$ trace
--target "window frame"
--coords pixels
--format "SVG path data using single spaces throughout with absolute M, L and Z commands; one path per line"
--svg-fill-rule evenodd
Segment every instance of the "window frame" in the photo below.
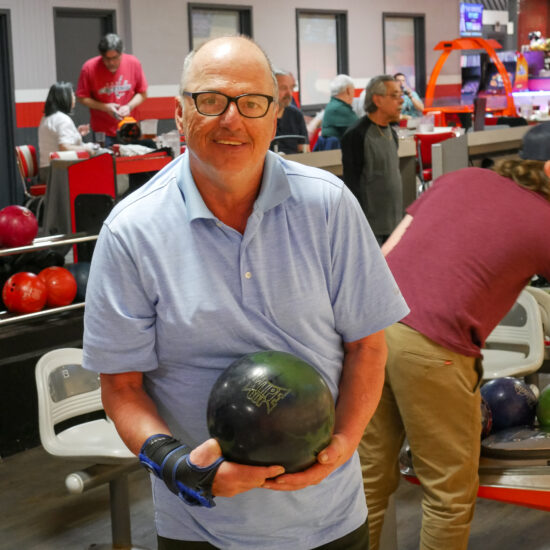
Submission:
M 300 35 L 299 31 L 301 15 L 334 15 L 336 23 L 336 40 L 337 60 L 336 74 L 349 74 L 348 23 L 347 25 L 348 10 L 302 9 L 304 8 L 296 8 L 296 40 L 297 62 L 297 79 L 300 84 L 299 89 L 299 97 L 302 110 L 305 114 L 313 114 L 326 106 L 327 102 L 318 104 L 311 104 L 303 105 L 301 95 L 302 86 L 301 86 L 300 43 Z
M 248 5 L 226 4 L 196 3 L 195 2 L 188 2 L 188 25 L 189 47 L 190 52 L 194 49 L 193 44 L 193 9 L 208 10 L 213 12 L 220 11 L 234 11 L 238 12 L 239 28 L 239 34 L 240 34 L 253 38 L 252 11 L 254 6 Z
M 421 13 L 407 13 L 399 12 L 395 13 L 389 12 L 382 12 L 382 25 L 383 67 L 384 73 L 386 73 L 386 18 L 391 18 L 412 19 L 414 27 L 414 46 L 415 68 L 415 90 L 421 98 L 425 96 L 426 84 L 426 45 L 425 22 L 425 14 Z

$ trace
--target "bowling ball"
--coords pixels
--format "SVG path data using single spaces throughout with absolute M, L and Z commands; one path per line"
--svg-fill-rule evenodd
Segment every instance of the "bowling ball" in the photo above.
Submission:
M 492 413 L 493 425 L 493 432 L 517 426 L 530 426 L 534 423 L 537 400 L 533 392 L 529 386 L 521 380 L 511 377 L 504 377 L 491 380 L 482 386 L 481 391 L 481 395 L 486 401 Z
M 39 311 L 45 306 L 47 298 L 47 291 L 46 286 L 36 274 L 28 272 L 18 272 L 11 276 L 3 286 L 2 297 L 4 304 L 9 311 L 15 313 L 31 313 Z
M 236 463 L 265 466 L 270 465 L 282 465 L 288 473 L 300 471 L 315 463 L 317 454 L 330 443 L 335 419 L 334 401 L 328 386 L 316 369 L 304 361 L 288 353 L 269 350 L 248 354 L 235 361 L 225 370 L 214 384 L 209 397 L 207 409 L 207 422 L 210 435 L 217 440 L 226 459 Z
M 13 205 L 0 209 L 0 247 L 15 247 L 24 246 L 32 243 L 38 232 L 38 223 L 33 213 L 28 209 L 22 206 Z
M 80 262 L 66 265 L 66 269 L 68 269 L 72 273 L 75 278 L 77 284 L 77 288 L 76 301 L 81 302 L 85 300 L 86 289 L 89 275 L 90 267 L 90 262 Z
M 44 268 L 38 275 L 46 286 L 47 290 L 47 300 L 46 305 L 50 307 L 59 307 L 71 304 L 75 298 L 77 291 L 77 283 L 72 273 L 63 267 L 55 266 Z
M 488 436 L 491 432 L 493 423 L 491 410 L 488 405 L 486 400 L 482 396 L 481 401 L 481 422 L 482 426 L 481 437 L 483 438 Z
M 539 424 L 543 427 L 550 427 L 550 385 L 547 385 L 541 392 L 537 406 L 536 413 Z

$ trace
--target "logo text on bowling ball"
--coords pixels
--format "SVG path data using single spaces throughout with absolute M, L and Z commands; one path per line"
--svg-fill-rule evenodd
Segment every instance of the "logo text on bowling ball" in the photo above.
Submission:
M 254 380 L 242 389 L 247 392 L 247 399 L 251 401 L 255 406 L 260 407 L 265 404 L 268 415 L 277 405 L 283 399 L 290 393 L 290 389 L 280 387 L 272 383 L 268 380 Z

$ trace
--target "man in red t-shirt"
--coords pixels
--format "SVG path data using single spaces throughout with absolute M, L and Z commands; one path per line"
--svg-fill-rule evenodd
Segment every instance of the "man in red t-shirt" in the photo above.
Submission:
M 91 127 L 94 132 L 104 132 L 106 136 L 106 146 L 116 142 L 117 127 L 119 122 L 146 99 L 147 83 L 141 64 L 135 56 L 121 52 L 123 48 L 122 41 L 118 35 L 111 33 L 104 36 L 97 45 L 100 55 L 92 58 L 84 63 L 79 78 L 76 93 L 78 101 L 90 109 L 91 117 Z
M 423 489 L 423 515 L 420 543 L 420 550 L 466 550 L 477 493 L 481 433 L 480 386 L 482 374 L 480 358 L 485 339 L 511 307 L 524 287 L 535 274 L 550 278 L 550 122 L 536 125 L 524 137 L 520 160 L 506 160 L 493 170 L 469 168 L 443 175 L 407 209 L 408 213 L 381 248 L 410 310 L 409 316 L 385 330 L 388 347 L 385 382 L 381 399 L 359 447 L 369 514 L 370 549 L 377 550 L 386 506 L 400 479 L 398 457 L 405 435 L 410 445 L 414 468 Z

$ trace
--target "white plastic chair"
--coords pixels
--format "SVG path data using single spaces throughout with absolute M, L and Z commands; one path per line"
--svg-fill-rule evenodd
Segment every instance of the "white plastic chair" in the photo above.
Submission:
M 48 352 L 39 359 L 35 371 L 38 396 L 39 428 L 41 443 L 47 452 L 58 457 L 78 459 L 88 459 L 95 464 L 84 470 L 70 474 L 66 479 L 67 490 L 72 493 L 79 493 L 109 481 L 110 494 L 112 535 L 113 543 L 105 545 L 90 545 L 94 550 L 113 549 L 136 549 L 131 542 L 131 536 L 127 474 L 140 466 L 136 457 L 123 443 L 110 419 L 104 418 L 83 420 L 83 415 L 103 410 L 99 375 L 82 368 L 82 350 L 75 348 L 63 348 Z
M 482 363 L 485 380 L 506 376 L 524 377 L 537 371 L 542 365 L 544 358 L 544 336 L 540 309 L 536 299 L 527 290 L 523 290 L 514 305 L 489 336 L 482 351 L 483 357 Z
M 539 306 L 544 333 L 545 337 L 550 337 L 550 293 L 549 293 L 542 289 L 537 287 L 528 286 L 526 289 L 536 300 Z

